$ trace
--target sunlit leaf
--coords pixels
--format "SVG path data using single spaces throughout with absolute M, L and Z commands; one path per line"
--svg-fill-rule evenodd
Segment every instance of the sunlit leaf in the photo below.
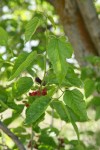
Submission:
M 60 38 L 52 37 L 49 42 L 48 45 L 47 52 L 50 60 L 53 66 L 53 69 L 58 79 L 58 80 L 60 84 L 63 80 L 66 74 L 67 68 L 66 70 L 67 66 L 66 58 L 70 58 L 72 54 L 72 49 L 70 49 L 67 47 L 67 43 L 64 38 Z
M 49 16 L 47 16 L 49 20 L 52 24 L 55 29 L 56 29 L 56 27 L 55 23 L 53 19 L 53 17 L 52 17 L 48 15 Z
M 1 27 L 0 28 L 0 45 L 2 46 L 6 46 L 8 41 L 8 35 L 6 31 Z
M 21 62 L 19 66 L 18 67 L 17 63 L 19 64 L 19 63 L 17 60 L 15 63 L 14 68 L 17 68 L 13 70 L 15 71 L 13 71 L 11 76 L 9 80 L 12 80 L 17 77 L 30 65 L 36 57 L 37 56 L 37 52 L 35 51 L 31 52 L 26 58 L 27 59 L 24 59 L 22 63 Z M 17 67 L 15 67 L 16 65 Z M 20 60 L 20 59 L 19 58 L 19 60 Z
M 29 41 L 34 33 L 35 33 L 36 30 L 39 26 L 41 22 L 41 19 L 38 17 L 34 17 L 34 18 L 30 20 L 26 26 L 25 35 L 25 42 Z
M 24 77 L 20 78 L 17 82 L 14 83 L 13 88 L 13 95 L 17 97 L 25 93 L 26 91 L 27 93 L 27 89 L 28 90 L 32 87 L 33 83 L 33 82 L 32 78 L 28 77 Z

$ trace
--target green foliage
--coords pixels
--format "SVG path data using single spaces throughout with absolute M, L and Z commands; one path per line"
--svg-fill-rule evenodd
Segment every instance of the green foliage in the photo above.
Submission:
M 100 118 L 100 106 L 97 106 L 96 109 L 96 113 L 95 120 L 99 120 Z
M 67 122 L 68 122 L 68 117 L 66 112 L 66 108 L 62 102 L 57 100 L 55 101 L 53 101 L 52 104 L 55 109 L 59 115 L 61 119 Z
M 29 41 L 34 33 L 35 33 L 36 29 L 38 28 L 41 23 L 41 18 L 42 20 L 41 16 L 39 17 L 35 17 L 29 21 L 27 25 L 26 24 L 25 37 L 25 42 Z
M 81 118 L 79 119 L 87 120 L 88 118 L 86 112 L 86 108 L 85 101 L 83 99 L 83 95 L 79 90 L 75 89 L 70 91 L 67 90 L 64 95 L 63 99 L 66 105 L 71 108 L 74 112 L 75 113 Z
M 82 87 L 83 85 L 82 81 L 78 76 L 78 74 L 75 74 L 74 70 L 70 67 L 68 69 L 68 73 L 66 75 L 66 82 L 68 82 L 67 85 L 69 83 L 70 86 Z
M 49 14 L 47 17 L 52 24 L 55 29 L 56 29 L 56 27 L 55 23 L 53 19 Z
M 61 38 L 52 37 L 49 42 L 48 45 L 47 52 L 50 60 L 53 66 L 53 69 L 58 79 L 58 80 L 60 84 L 63 80 L 66 74 L 67 68 L 66 70 L 67 66 L 66 58 L 70 58 L 72 54 L 72 50 L 69 46 L 69 44 L 67 44 L 64 38 L 60 37 Z
M 12 80 L 17 77 L 30 65 L 36 57 L 37 55 L 36 51 L 31 52 L 29 55 L 28 55 L 26 59 L 24 59 L 25 57 L 23 59 L 25 60 L 22 62 L 23 63 L 19 65 L 21 57 L 20 56 L 16 62 L 15 61 L 14 69 L 11 76 L 9 80 Z M 21 56 L 22 56 L 22 55 L 21 54 Z M 17 63 L 18 63 L 18 64 L 17 65 Z M 16 66 L 17 66 L 17 67 L 16 68 Z
M 75 120 L 74 119 L 70 113 L 70 111 L 68 109 L 62 102 L 58 101 L 53 101 L 53 105 L 56 110 L 58 113 L 61 119 L 67 122 L 68 122 L 68 120 L 71 122 L 76 132 L 78 139 L 79 141 L 79 133 L 76 123 L 75 125 Z
M 7 45 L 8 41 L 8 35 L 6 31 L 1 27 L 0 28 L 0 45 L 5 46 Z
M 95 82 L 94 81 L 90 79 L 86 79 L 84 83 L 84 87 L 85 93 L 86 98 L 90 96 L 93 92 L 95 89 Z
M 13 96 L 15 97 L 19 97 L 20 96 L 26 92 L 32 87 L 33 83 L 33 82 L 32 78 L 28 77 L 22 77 L 16 82 L 14 82 L 14 84 L 12 88 L 13 92 Z
M 37 4 L 34 3 L 34 9 L 38 6 L 39 13 L 37 10 L 33 12 L 33 3 L 30 1 L 25 1 L 21 0 L 15 1 L 12 0 L 8 1 L 4 0 L 1 4 L 1 8 L 0 37 L 0 118 L 6 126 L 10 127 L 12 132 L 16 134 L 26 148 L 27 149 L 32 148 L 33 144 L 33 149 L 46 150 L 63 150 L 67 149 L 72 150 L 96 150 L 100 147 L 99 136 L 100 138 L 100 133 L 95 132 L 91 129 L 86 128 L 84 132 L 80 127 L 92 122 L 87 117 L 94 119 L 97 124 L 100 119 L 100 58 L 96 56 L 92 56 L 84 58 L 89 65 L 88 66 L 80 67 L 75 64 L 72 57 L 73 49 L 69 42 L 64 35 L 62 28 L 58 23 L 58 19 L 52 6 L 45 1 L 41 0 L 33 1 Z M 10 140 L 2 133 L 0 133 L 0 144 L 4 140 L 6 145 L 8 145 L 8 149 L 14 149 L 19 150 L 15 144 L 11 144 Z M 86 137 L 90 140 L 85 144 L 84 140 Z M 40 78 L 41 83 L 36 81 L 36 77 Z M 72 63 L 68 60 L 72 58 Z M 87 115 L 87 111 L 92 113 Z M 0 149 L 5 148 L 0 145 Z M 75 130 L 75 137 L 74 134 L 73 130 Z M 93 143 L 91 139 L 95 141 Z M 72 125 L 72 130 L 70 127 Z M 30 127 L 32 131 L 30 132 Z
M 38 119 L 39 119 L 40 116 L 44 113 L 50 102 L 50 98 L 46 96 L 45 97 L 41 97 L 36 99 L 31 105 L 27 111 L 26 116 L 26 122 L 24 123 L 29 124 L 35 123 L 34 122 Z

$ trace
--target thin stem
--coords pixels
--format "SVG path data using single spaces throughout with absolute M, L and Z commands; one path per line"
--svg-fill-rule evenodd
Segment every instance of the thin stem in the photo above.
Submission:
M 63 92 L 62 93 L 58 98 L 53 98 L 52 96 L 52 99 L 59 99 L 61 96 L 62 98 L 62 96 L 66 90 L 64 91 L 62 91 L 59 87 L 59 85 L 56 90 L 55 89 L 53 96 L 59 89 Z
M 64 94 L 64 92 L 57 98 L 51 98 L 54 99 L 61 99 L 59 98 L 63 96 L 62 95 Z
M 50 126 L 53 127 L 53 123 L 54 119 L 53 120 L 54 113 L 54 109 L 52 109 L 51 114 L 51 122 Z
M 34 135 L 33 128 L 31 126 L 31 150 L 33 150 L 33 139 Z
M 40 86 L 40 91 L 41 89 L 45 79 L 46 73 L 47 72 L 46 69 L 46 63 L 47 55 L 47 50 L 48 38 L 48 33 L 47 24 L 46 26 L 46 48 L 45 46 L 46 50 L 46 52 L 45 50 L 46 54 L 44 56 L 44 74 L 42 82 Z M 47 18 L 46 17 L 46 19 L 47 19 Z
M 17 146 L 19 149 L 20 150 L 26 150 L 22 143 L 21 142 L 16 135 L 9 130 L 0 120 L 0 129 L 6 134 L 10 137 Z

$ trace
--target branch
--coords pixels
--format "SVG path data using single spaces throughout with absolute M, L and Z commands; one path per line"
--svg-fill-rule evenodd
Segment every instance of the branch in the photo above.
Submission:
M 20 150 L 26 150 L 16 135 L 15 135 L 3 124 L 0 120 L 0 129 L 6 134 L 10 137 L 17 146 L 19 149 Z
M 80 10 L 80 12 L 84 20 L 84 22 L 90 35 L 90 37 L 92 41 L 93 42 L 95 47 L 96 47 L 96 50 L 99 56 L 100 56 L 100 21 L 97 15 L 96 10 L 94 6 L 94 4 L 92 0 L 80 1 L 82 0 L 76 0 Z

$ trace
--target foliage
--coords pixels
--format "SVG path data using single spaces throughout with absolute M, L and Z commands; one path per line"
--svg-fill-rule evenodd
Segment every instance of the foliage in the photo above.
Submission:
M 32 1 L 25 1 L 21 0 L 15 1 L 11 0 L 9 1 L 3 1 L 2 6 L 0 28 L 0 69 L 1 67 L 0 76 L 0 108 L 1 120 L 8 126 L 12 124 L 11 130 L 15 134 L 20 138 L 22 143 L 28 148 L 33 147 L 40 150 L 52 150 L 57 149 L 62 150 L 66 149 L 75 150 L 89 150 L 91 149 L 96 150 L 100 145 L 98 141 L 100 133 L 94 133 L 91 135 L 91 131 L 88 130 L 81 133 L 77 126 L 79 122 L 83 123 L 85 122 L 89 122 L 91 117 L 87 115 L 87 111 L 91 110 L 95 111 L 95 120 L 100 120 L 100 58 L 93 56 L 84 58 L 88 65 L 89 66 L 81 67 L 75 63 L 70 63 L 69 58 L 71 59 L 74 52 L 73 48 L 67 40 L 62 30 L 62 27 L 55 22 L 54 19 L 57 18 L 52 7 L 44 1 L 37 0 L 35 6 L 36 4 L 41 11 L 34 11 L 31 9 Z M 44 121 L 46 116 L 51 116 L 52 119 L 59 120 L 67 124 L 72 124 L 73 127 L 76 133 L 77 138 L 70 139 L 69 137 L 65 135 L 61 136 L 59 128 L 54 126 L 53 122 L 46 127 L 41 125 Z M 84 141 L 80 140 L 80 136 L 83 134 L 87 134 L 87 131 L 89 136 L 95 135 L 96 139 L 96 145 L 91 143 L 87 145 Z M 12 149 L 17 149 L 16 145 L 5 142 L 5 144 Z M 2 132 L 0 135 L 1 142 L 4 137 Z M 5 117 L 4 117 L 6 111 L 11 114 Z M 60 31 L 60 35 L 58 34 L 57 29 L 61 30 Z M 31 127 L 32 133 L 28 132 Z M 45 9 L 42 12 L 40 8 Z M 46 13 L 49 8 L 48 14 Z M 24 14 L 28 14 L 28 16 Z M 16 123 L 18 124 L 16 127 Z M 67 135 L 66 130 L 65 133 Z

